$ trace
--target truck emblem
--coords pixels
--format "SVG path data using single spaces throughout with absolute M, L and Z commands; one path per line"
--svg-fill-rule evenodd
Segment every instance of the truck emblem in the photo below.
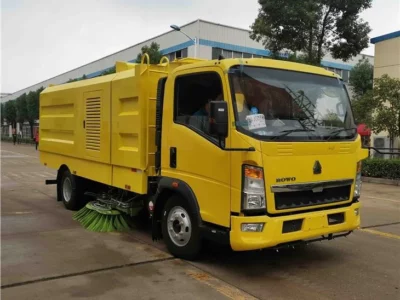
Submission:
M 322 170 L 322 167 L 319 161 L 317 161 L 319 160 L 315 161 L 313 169 L 313 173 L 316 174 L 321 174 Z
M 288 182 L 292 182 L 296 181 L 296 177 L 288 177 L 284 178 L 277 178 L 276 181 L 277 183 Z

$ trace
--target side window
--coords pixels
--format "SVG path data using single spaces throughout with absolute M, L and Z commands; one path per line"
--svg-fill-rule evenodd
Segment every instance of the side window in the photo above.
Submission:
M 184 75 L 177 77 L 175 81 L 174 117 L 174 122 L 180 124 L 187 126 L 200 134 L 204 135 L 208 139 L 216 142 L 215 138 L 210 136 L 209 131 L 209 102 L 213 100 L 223 100 L 223 90 L 221 78 L 216 72 L 205 72 L 196 74 Z

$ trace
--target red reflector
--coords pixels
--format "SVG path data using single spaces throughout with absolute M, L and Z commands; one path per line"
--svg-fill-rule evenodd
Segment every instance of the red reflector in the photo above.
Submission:
M 172 185 L 172 187 L 177 188 L 179 184 L 177 183 L 179 182 L 173 182 Z
M 130 170 L 133 172 L 137 172 L 137 169 L 133 168 Z
M 131 186 L 129 185 L 125 185 L 125 189 L 126 189 L 130 190 L 131 188 Z

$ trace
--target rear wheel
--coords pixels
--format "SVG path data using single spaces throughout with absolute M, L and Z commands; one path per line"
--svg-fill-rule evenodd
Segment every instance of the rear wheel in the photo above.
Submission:
M 76 177 L 72 175 L 68 169 L 63 171 L 59 184 L 60 193 L 61 199 L 62 200 L 65 207 L 70 210 L 77 210 L 81 208 L 81 204 L 83 199 L 79 199 L 80 195 L 79 191 L 79 187 L 77 186 L 77 182 Z
M 200 252 L 201 248 L 201 241 L 197 217 L 192 213 L 191 213 L 185 200 L 175 194 L 169 199 L 164 208 L 162 214 L 162 227 L 163 237 L 167 246 L 167 247 L 171 254 L 177 257 L 189 260 L 194 260 Z

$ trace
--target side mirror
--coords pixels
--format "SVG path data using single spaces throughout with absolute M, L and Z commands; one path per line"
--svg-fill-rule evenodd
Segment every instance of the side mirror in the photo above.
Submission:
M 209 124 L 210 134 L 213 136 L 220 138 L 224 138 L 228 137 L 228 111 L 227 102 L 223 101 L 211 101 L 210 104 L 210 115 Z

